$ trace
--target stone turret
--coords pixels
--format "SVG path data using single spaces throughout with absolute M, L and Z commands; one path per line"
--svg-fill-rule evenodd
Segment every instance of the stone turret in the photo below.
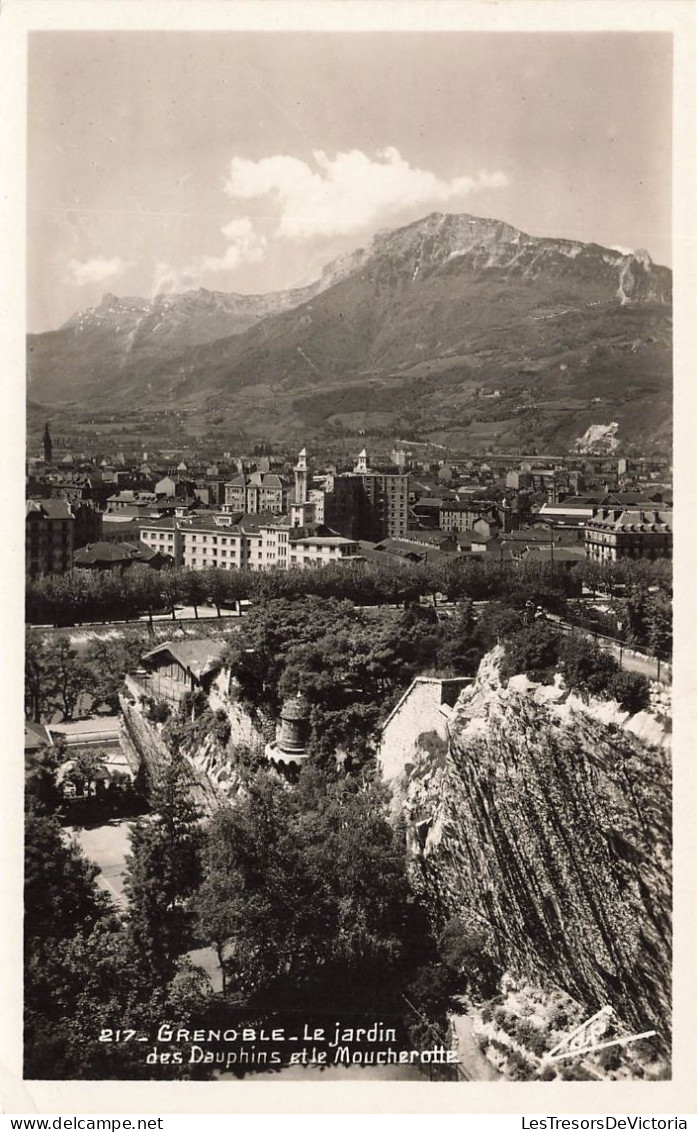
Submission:
M 281 719 L 277 734 L 276 740 L 266 746 L 265 752 L 268 759 L 273 762 L 285 766 L 299 766 L 307 759 L 307 747 L 310 735 L 310 706 L 303 694 L 299 692 L 284 701 L 281 711 Z

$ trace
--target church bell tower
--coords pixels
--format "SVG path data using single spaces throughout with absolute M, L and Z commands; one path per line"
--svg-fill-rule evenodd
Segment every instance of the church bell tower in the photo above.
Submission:
M 53 460 L 53 451 L 52 440 L 50 434 L 48 420 L 45 425 L 45 428 L 43 436 L 43 456 L 45 464 L 52 464 Z
M 306 450 L 304 447 L 299 454 L 298 458 L 298 462 L 294 470 L 295 474 L 295 503 L 302 505 L 308 502 L 308 478 L 307 455 Z

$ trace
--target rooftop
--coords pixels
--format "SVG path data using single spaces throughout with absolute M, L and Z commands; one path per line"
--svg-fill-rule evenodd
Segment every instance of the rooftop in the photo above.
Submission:
M 163 654 L 168 653 L 198 679 L 220 667 L 223 654 L 226 648 L 226 642 L 209 639 L 175 641 L 165 642 L 147 653 L 141 658 L 145 662 Z
M 592 529 L 621 530 L 633 532 L 652 533 L 667 533 L 672 532 L 673 520 L 671 511 L 646 510 L 642 509 L 602 509 L 593 516 L 586 525 Z
M 120 716 L 100 716 L 91 718 L 60 722 L 48 726 L 52 737 L 62 736 L 68 745 L 80 745 L 95 742 L 117 741 L 120 733 Z
M 43 518 L 57 520 L 74 519 L 73 513 L 68 503 L 63 499 L 58 498 L 56 499 L 44 499 L 40 500 L 30 499 L 26 500 L 25 513 L 25 517 L 32 515 L 37 515 Z
M 296 539 L 291 538 L 291 542 L 295 545 L 344 546 L 357 546 L 358 542 L 354 540 L 337 535 L 336 536 L 314 535 L 306 535 Z
M 101 563 L 114 563 L 136 561 L 144 562 L 150 560 L 158 553 L 140 541 L 136 543 L 124 542 L 99 541 L 77 550 L 74 555 L 75 565 L 95 565 Z

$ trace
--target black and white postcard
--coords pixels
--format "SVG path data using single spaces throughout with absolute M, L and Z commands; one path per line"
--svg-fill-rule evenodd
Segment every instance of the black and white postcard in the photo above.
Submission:
M 695 984 L 690 965 L 690 792 L 695 652 L 689 602 L 694 308 L 694 6 L 688 3 L 461 3 L 449 4 L 6 4 L 0 18 L 6 60 L 3 225 L 7 624 L 7 967 L 12 985 L 4 1058 L 4 1111 L 384 1111 L 687 1112 Z

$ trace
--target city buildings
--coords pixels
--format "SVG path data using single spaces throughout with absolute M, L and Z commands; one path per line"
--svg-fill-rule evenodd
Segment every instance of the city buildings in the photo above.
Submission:
M 176 565 L 198 570 L 214 567 L 225 570 L 246 569 L 257 571 L 273 568 L 286 569 L 314 565 L 323 565 L 356 558 L 359 553 L 358 542 L 339 535 L 322 524 L 311 523 L 296 527 L 291 526 L 288 518 L 267 513 L 239 515 L 221 513 L 205 517 L 166 518 L 141 528 L 141 541 L 162 554 L 171 554 Z
M 246 513 L 259 513 L 264 512 L 284 514 L 288 497 L 288 488 L 277 473 L 257 471 L 249 475 L 242 472 L 225 483 L 225 503 L 228 508 Z
M 75 568 L 100 571 L 109 570 L 124 570 L 138 564 L 155 569 L 161 569 L 172 562 L 171 558 L 155 550 L 141 542 L 132 543 L 124 542 L 99 541 L 75 551 L 73 561 Z
M 409 475 L 400 467 L 369 468 L 367 452 L 363 448 L 352 471 L 328 477 L 324 504 L 326 522 L 346 537 L 377 541 L 384 538 L 399 538 L 406 533 L 409 523 Z
M 195 451 L 147 453 L 147 475 L 139 453 L 132 459 L 79 461 L 69 469 L 27 460 L 27 570 L 31 577 L 78 568 L 118 568 L 135 560 L 130 549 L 141 543 L 147 560 L 192 569 L 287 569 L 364 559 L 418 560 L 438 554 L 507 555 L 511 533 L 518 530 L 531 536 L 538 526 L 542 542 L 553 529 L 599 560 L 638 555 L 651 557 L 671 554 L 672 527 L 665 518 L 672 506 L 671 482 L 654 481 L 668 469 L 638 460 L 632 466 L 631 490 L 607 490 L 608 462 L 576 457 L 491 457 L 488 461 L 448 458 L 416 465 L 395 448 L 396 464 L 372 462 L 365 447 L 354 460 L 336 458 L 331 449 L 324 452 L 320 466 L 313 468 L 305 447 L 297 456 L 249 456 L 197 459 Z M 583 495 L 573 491 L 582 476 L 585 487 Z

